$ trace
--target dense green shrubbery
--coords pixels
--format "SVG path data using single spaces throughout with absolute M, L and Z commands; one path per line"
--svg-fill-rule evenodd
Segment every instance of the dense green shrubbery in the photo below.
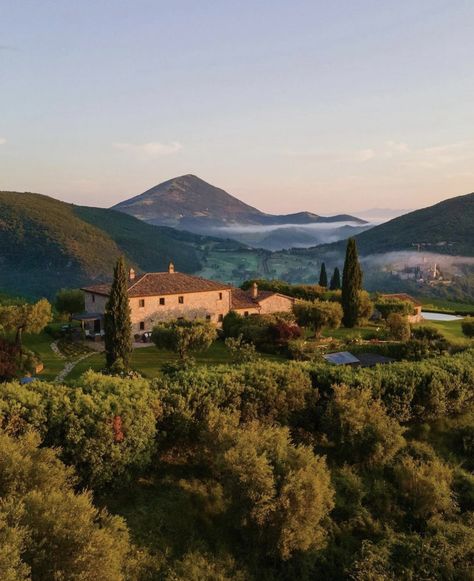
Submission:
M 17 439 L 0 432 L 0 548 L 0 573 L 2 579 L 15 581 L 65 579 L 72 581 L 94 581 L 100 571 L 100 579 L 107 581 L 126 581 L 138 578 L 127 529 L 123 520 L 93 507 L 91 494 L 87 492 L 76 493 L 74 489 L 75 479 L 72 470 L 61 463 L 53 449 L 39 447 L 39 437 L 31 432 Z
M 225 338 L 237 338 L 241 336 L 244 342 L 254 344 L 257 349 L 264 352 L 272 353 L 286 348 L 289 342 L 300 337 L 302 333 L 301 329 L 296 323 L 294 315 L 286 312 L 261 315 L 251 315 L 248 317 L 243 317 L 237 313 L 231 311 L 224 317 L 222 330 Z
M 301 366 L 294 364 L 284 365 L 259 361 L 235 367 L 199 368 L 174 374 L 170 377 L 154 381 L 154 386 L 157 391 L 163 406 L 163 417 L 161 425 L 169 443 L 176 445 L 195 442 L 198 436 L 213 410 L 218 409 L 237 413 L 242 422 L 258 420 L 264 423 L 278 422 L 285 425 L 297 414 L 303 411 L 307 404 L 307 400 L 313 393 L 309 376 Z
M 151 390 L 147 381 L 138 379 L 121 379 L 88 372 L 74 388 L 39 382 L 21 386 L 15 383 L 0 385 L 0 422 L 5 431 L 12 434 L 21 434 L 34 427 L 43 437 L 45 444 L 61 448 L 61 459 L 75 466 L 84 483 L 98 486 L 130 479 L 134 471 L 149 464 L 153 452 L 156 429 L 156 420 L 160 413 L 159 402 Z
M 446 356 L 419 362 L 399 362 L 390 365 L 355 369 L 347 367 L 322 364 L 312 366 L 310 371 L 314 387 L 327 393 L 333 384 L 344 384 L 355 387 L 367 387 L 384 402 L 389 414 L 402 423 L 413 419 L 424 421 L 442 417 L 446 414 L 460 413 L 474 400 L 474 351 L 470 350 L 454 356 Z
M 124 378 L 88 373 L 71 386 L 35 382 L 27 385 L 0 383 L 0 577 L 15 580 L 32 578 L 92 581 L 97 578 L 135 581 L 201 579 L 330 579 L 388 579 L 469 579 L 474 563 L 473 517 L 474 501 L 474 412 L 474 354 L 474 349 L 460 354 L 362 369 L 317 363 L 271 363 L 267 361 L 179 370 L 151 381 L 136 377 Z M 131 546 L 125 522 L 93 507 L 90 494 L 77 491 L 89 485 L 103 504 L 126 516 L 142 549 L 138 552 Z M 199 520 L 187 521 L 180 510 L 184 506 L 199 514 Z M 417 341 L 438 341 L 426 330 L 418 333 Z M 186 494 L 187 504 L 178 503 Z

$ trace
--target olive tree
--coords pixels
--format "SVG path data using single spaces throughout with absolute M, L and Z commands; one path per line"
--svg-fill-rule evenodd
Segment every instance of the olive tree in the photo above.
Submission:
M 52 319 L 52 312 L 50 303 L 46 299 L 42 299 L 34 303 L 25 303 L 0 307 L 0 326 L 5 331 L 13 331 L 15 334 L 15 342 L 21 349 L 22 345 L 22 337 L 23 333 L 40 333 Z
M 215 340 L 217 336 L 217 330 L 212 324 L 202 321 L 196 321 L 176 320 L 174 321 L 162 323 L 154 327 L 152 334 L 152 341 L 157 347 L 169 350 L 177 353 L 181 361 L 184 361 L 188 356 L 190 352 L 194 352 L 207 350 Z
M 310 327 L 314 330 L 315 337 L 319 337 L 323 327 L 334 329 L 339 327 L 342 319 L 343 314 L 341 305 L 337 302 L 316 300 L 314 301 L 303 301 L 295 303 L 293 310 L 299 324 L 303 326 Z

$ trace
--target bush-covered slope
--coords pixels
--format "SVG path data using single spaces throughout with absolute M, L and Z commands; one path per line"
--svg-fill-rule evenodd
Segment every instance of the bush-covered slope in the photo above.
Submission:
M 474 193 L 445 200 L 435 205 L 406 214 L 360 234 L 356 237 L 359 250 L 364 254 L 379 253 L 398 250 L 414 250 L 420 245 L 420 249 L 454 255 L 474 256 L 474 250 Z
M 76 286 L 92 281 L 109 279 L 114 261 L 120 254 L 124 254 L 129 262 L 139 270 L 165 270 L 169 260 L 173 260 L 180 271 L 193 272 L 200 269 L 199 254 L 203 245 L 214 243 L 213 239 L 175 231 L 171 229 L 148 225 L 132 217 L 111 210 L 74 206 L 40 194 L 9 192 L 0 192 L 0 289 L 25 296 L 52 295 L 59 287 Z

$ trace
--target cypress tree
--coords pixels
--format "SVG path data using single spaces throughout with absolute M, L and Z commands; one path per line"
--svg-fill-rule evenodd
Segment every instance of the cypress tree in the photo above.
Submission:
M 355 326 L 358 320 L 359 300 L 359 292 L 362 286 L 362 273 L 358 258 L 356 243 L 354 238 L 349 238 L 347 244 L 345 261 L 343 270 L 342 285 L 342 292 L 343 322 L 344 326 L 351 328 Z
M 326 263 L 322 262 L 320 271 L 319 284 L 322 287 L 327 287 L 328 285 L 328 281 L 326 269 L 325 264 Z
M 128 294 L 128 279 L 124 260 L 121 256 L 118 260 L 114 269 L 114 278 L 112 283 L 109 297 L 105 307 L 104 319 L 106 364 L 109 369 L 115 364 L 122 366 L 125 370 L 129 368 L 130 360 L 133 347 L 132 344 L 132 338 L 131 313 Z
M 330 283 L 330 290 L 340 290 L 341 286 L 341 281 L 340 272 L 338 267 L 335 267 Z

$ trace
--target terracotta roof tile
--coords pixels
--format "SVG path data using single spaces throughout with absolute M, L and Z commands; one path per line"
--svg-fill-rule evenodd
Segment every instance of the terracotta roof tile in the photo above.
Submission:
M 260 302 L 272 296 L 280 294 L 272 291 L 264 290 L 259 290 L 256 299 L 252 298 L 251 294 L 251 290 L 244 291 L 244 290 L 238 288 L 232 289 L 231 300 L 232 309 L 238 309 L 253 308 L 258 307 Z M 292 300 L 291 297 L 286 297 Z M 279 295 L 282 296 L 287 296 L 285 295 Z
M 139 276 L 134 280 L 129 282 L 128 292 L 130 297 L 152 296 L 211 291 L 232 289 L 230 285 L 178 272 L 171 273 L 167 272 L 162 272 L 158 273 L 149 273 Z M 100 284 L 92 286 L 85 287 L 81 290 L 103 295 L 108 295 L 110 290 L 110 284 Z

